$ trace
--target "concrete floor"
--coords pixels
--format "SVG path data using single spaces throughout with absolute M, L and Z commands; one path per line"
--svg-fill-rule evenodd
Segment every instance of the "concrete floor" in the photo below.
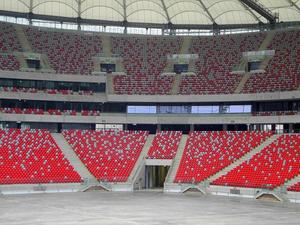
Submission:
M 300 204 L 262 202 L 257 200 L 237 198 L 230 198 L 218 196 L 212 196 L 206 197 L 193 194 L 191 195 L 164 194 L 160 192 L 111 193 L 105 192 L 89 192 L 87 193 L 70 193 L 18 195 L 0 196 L 0 225 L 97 225 L 128 225 L 126 224 L 135 225 L 145 224 L 158 225 L 165 225 L 176 224 L 185 225 L 189 224 L 194 225 L 233 225 L 237 224 L 244 225 L 253 224 L 258 225 L 279 224 L 300 225 Z

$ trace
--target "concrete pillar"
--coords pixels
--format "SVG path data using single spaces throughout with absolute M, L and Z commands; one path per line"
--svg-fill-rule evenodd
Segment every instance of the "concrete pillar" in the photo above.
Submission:
M 194 130 L 194 124 L 190 124 L 190 132 L 193 132 Z
M 157 132 L 160 132 L 161 130 L 161 124 L 157 124 Z
M 288 127 L 288 132 L 290 133 L 294 133 L 294 124 L 289 124 Z
M 247 124 L 247 131 L 250 131 L 251 129 L 250 124 Z
M 223 131 L 227 131 L 228 129 L 228 125 L 227 124 L 223 124 Z
M 124 126 L 124 130 L 127 130 L 128 128 L 128 124 L 124 124 L 123 128 Z

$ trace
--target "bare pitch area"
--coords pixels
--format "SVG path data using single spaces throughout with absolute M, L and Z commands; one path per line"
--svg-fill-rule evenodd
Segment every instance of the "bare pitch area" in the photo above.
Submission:
M 88 193 L 75 193 L 41 194 L 0 196 L 0 224 L 3 225 L 101 225 L 139 225 L 137 224 L 162 225 L 175 224 L 182 225 L 233 225 L 237 224 L 246 225 L 250 224 L 259 225 L 277 225 L 279 224 L 300 225 L 300 205 L 296 204 L 263 202 L 247 199 L 212 196 L 207 197 L 194 195 L 166 194 L 159 192 L 112 193 L 106 192 L 90 192 Z

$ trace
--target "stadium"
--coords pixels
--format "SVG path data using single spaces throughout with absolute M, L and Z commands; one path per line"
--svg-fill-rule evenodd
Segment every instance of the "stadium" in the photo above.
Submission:
M 50 0 L 0 0 L 0 224 L 10 225 L 23 224 L 89 224 L 273 224 L 300 224 L 300 0 Z

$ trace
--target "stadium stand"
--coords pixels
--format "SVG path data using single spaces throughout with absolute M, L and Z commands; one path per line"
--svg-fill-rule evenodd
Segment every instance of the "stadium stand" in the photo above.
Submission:
M 60 74 L 91 74 L 93 70 L 93 64 L 92 57 L 102 52 L 102 44 L 100 36 L 93 35 L 89 34 L 59 31 L 45 31 L 30 27 L 25 29 L 25 32 L 31 45 L 35 52 L 47 55 L 51 65 L 56 72 Z
M 27 129 L 23 130 L 17 129 L 6 129 L 4 130 L 0 130 L 0 143 L 1 141 L 0 150 L 0 184 L 18 184 L 41 183 L 61 183 L 80 182 L 81 178 L 71 165 L 68 160 L 65 159 L 61 151 L 47 130 L 31 130 Z
M 56 89 L 44 89 L 42 90 L 34 88 L 26 88 L 10 87 L 0 86 L 0 91 L 9 92 L 13 92 L 36 93 L 40 92 L 50 94 L 54 94 L 71 95 L 75 94 L 82 95 L 93 95 L 94 93 L 93 91 L 89 91 L 81 90 L 77 92 L 73 91 L 74 90 L 64 89 L 60 90 Z
M 0 70 L 3 70 L 16 71 L 20 69 L 20 64 L 14 55 L 10 54 L 0 54 Z
M 265 73 L 252 74 L 250 79 L 246 83 L 242 92 L 245 93 L 270 92 L 279 91 L 285 91 L 294 90 L 298 88 L 299 83 L 299 72 L 300 56 L 299 58 L 300 50 L 300 30 L 292 30 L 290 31 L 279 31 L 275 34 L 273 39 L 271 43 L 268 47 L 269 50 L 275 50 L 275 54 L 268 64 L 265 70 Z
M 190 133 L 180 163 L 174 182 L 179 183 L 198 183 L 208 178 L 235 161 L 259 145 L 269 137 L 272 135 L 272 132 L 246 131 L 221 131 L 203 132 L 195 131 Z
M 100 116 L 100 112 L 96 110 L 83 110 L 79 112 L 78 112 L 74 110 L 67 110 L 53 109 L 49 109 L 46 111 L 42 110 L 44 109 L 25 108 L 15 108 L 3 107 L 5 108 L 0 108 L 0 112 L 2 113 L 17 114 L 28 114 L 47 115 L 70 115 L 75 116 L 79 115 L 84 116 Z
M 194 94 L 204 95 L 207 94 L 228 94 L 233 93 L 239 82 L 242 75 L 232 73 L 234 66 L 239 64 L 242 57 L 242 53 L 246 51 L 251 51 L 258 50 L 260 44 L 266 36 L 264 33 L 256 33 L 253 34 L 225 35 L 217 37 L 199 37 L 193 38 L 190 53 L 199 54 L 199 59 L 196 63 L 196 75 L 187 75 L 182 77 L 179 94 L 185 94 L 183 95 Z
M 299 164 L 300 156 L 299 152 L 300 148 L 300 134 L 284 134 L 250 159 L 236 167 L 225 175 L 220 177 L 211 183 L 214 185 L 233 186 L 242 187 L 273 189 L 283 184 L 300 173 L 300 166 Z
M 178 131 L 162 131 L 157 133 L 156 134 L 154 138 L 154 139 L 147 155 L 147 158 L 152 159 L 172 159 L 175 157 L 180 141 L 182 134 L 182 132 Z
M 116 94 L 148 94 L 152 95 L 157 94 L 170 94 L 171 89 L 174 81 L 174 77 L 168 76 L 161 76 L 162 73 L 167 63 L 167 54 L 174 54 L 178 53 L 182 42 L 182 38 L 167 38 L 145 37 L 112 37 L 112 53 L 123 57 L 124 66 L 128 75 L 121 75 L 115 76 L 113 81 Z
M 78 156 L 92 174 L 98 179 L 103 181 L 118 182 L 126 182 L 140 154 L 148 136 L 148 132 L 142 131 L 103 131 L 81 130 L 63 130 L 63 135 Z
M 288 191 L 299 192 L 300 192 L 300 182 L 297 183 L 287 189 Z
M 298 111 L 294 110 L 296 111 L 268 111 L 258 112 L 254 112 L 253 111 L 252 116 L 275 116 L 290 115 L 294 115 L 298 114 Z
M 0 52 L 10 52 L 8 53 L 15 51 L 23 51 L 20 49 L 22 49 L 20 44 L 18 40 L 16 35 L 16 31 L 13 25 L 8 23 L 0 23 Z

